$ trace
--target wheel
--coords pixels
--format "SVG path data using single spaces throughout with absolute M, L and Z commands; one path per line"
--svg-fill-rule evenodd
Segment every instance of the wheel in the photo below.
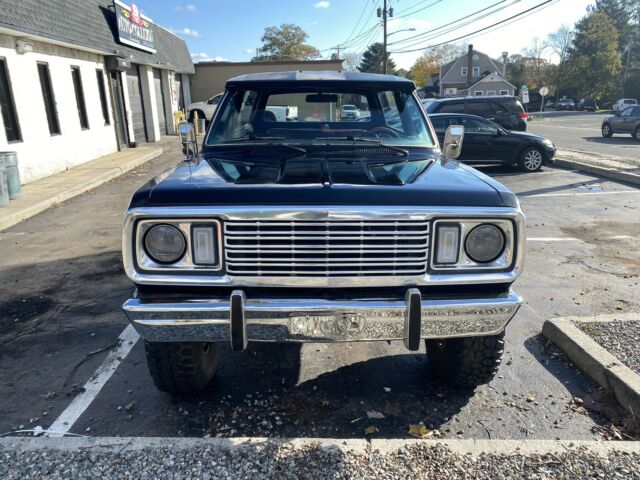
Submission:
M 602 136 L 606 138 L 611 138 L 613 133 L 611 128 L 610 125 L 605 123 L 605 124 L 602 125 Z
M 640 141 L 640 125 L 638 128 L 637 126 L 633 134 L 633 138 L 634 138 L 638 141 Z
M 543 161 L 543 154 L 538 148 L 534 147 L 527 147 L 521 154 L 518 163 L 519 167 L 523 170 L 527 172 L 534 172 L 540 169 L 542 165 Z
M 159 390 L 173 394 L 185 394 L 196 393 L 205 389 L 212 379 L 216 370 L 218 355 L 218 343 L 194 342 L 174 342 L 170 343 L 158 342 L 145 342 L 145 354 L 149 371 L 156 386 Z
M 487 383 L 493 379 L 501 362 L 502 355 L 504 350 L 504 332 L 498 335 L 434 340 L 425 340 L 428 363 L 431 370 L 440 381 L 455 387 L 475 387 Z

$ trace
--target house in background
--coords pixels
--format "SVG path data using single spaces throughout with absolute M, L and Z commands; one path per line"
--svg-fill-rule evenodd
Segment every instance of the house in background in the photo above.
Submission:
M 469 45 L 468 53 L 440 67 L 440 96 L 472 96 L 495 95 L 515 95 L 515 86 L 508 82 L 505 77 L 505 64 L 494 61 L 491 57 L 486 54 L 473 49 L 473 45 Z

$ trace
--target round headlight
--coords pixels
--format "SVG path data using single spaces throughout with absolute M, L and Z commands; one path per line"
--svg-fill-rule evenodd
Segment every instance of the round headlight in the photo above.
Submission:
M 174 263 L 180 259 L 184 255 L 186 248 L 186 243 L 185 238 L 178 228 L 167 224 L 153 226 L 146 234 L 144 240 L 144 246 L 147 254 L 156 262 L 165 264 L 170 263 Z
M 504 235 L 501 229 L 494 225 L 488 224 L 482 224 L 474 228 L 467 236 L 465 242 L 465 247 L 467 255 L 474 261 L 480 263 L 487 263 L 496 259 L 502 252 L 504 247 L 505 241 Z

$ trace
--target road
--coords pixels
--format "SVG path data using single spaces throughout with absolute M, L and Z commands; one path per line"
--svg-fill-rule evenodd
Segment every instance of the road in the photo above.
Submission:
M 209 392 L 188 398 L 173 398 L 156 390 L 147 372 L 142 342 L 138 341 L 103 387 L 81 413 L 70 432 L 99 436 L 219 436 L 362 437 L 365 426 L 376 425 L 382 438 L 406 438 L 409 425 L 422 422 L 449 438 L 491 438 L 594 439 L 611 424 L 608 418 L 621 419 L 620 408 L 568 362 L 540 333 L 544 319 L 559 316 L 638 311 L 638 259 L 627 252 L 639 250 L 638 221 L 640 190 L 576 172 L 549 168 L 533 175 L 496 167 L 484 169 L 518 193 L 528 220 L 528 255 L 526 271 L 514 287 L 527 301 L 507 330 L 505 355 L 497 379 L 473 392 L 442 387 L 429 376 L 424 352 L 407 352 L 400 342 L 339 345 L 284 345 L 252 344 L 246 353 L 233 353 L 223 344 L 219 371 Z M 133 290 L 122 269 L 119 252 L 122 214 L 135 187 L 176 162 L 178 148 L 153 162 L 0 234 L 0 405 L 0 432 L 51 426 L 94 375 L 127 324 L 119 308 Z M 383 419 L 369 419 L 366 412 L 382 412 Z M 573 398 L 584 399 L 584 410 Z
M 583 112 L 545 112 L 535 120 L 530 122 L 527 128 L 529 132 L 543 136 L 553 141 L 556 146 L 562 149 L 574 150 L 621 157 L 640 162 L 640 143 L 626 134 L 617 134 L 610 138 L 603 138 L 600 131 L 602 119 L 610 114 Z

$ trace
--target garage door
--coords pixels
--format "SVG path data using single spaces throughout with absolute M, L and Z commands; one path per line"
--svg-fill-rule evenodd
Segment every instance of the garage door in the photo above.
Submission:
M 167 135 L 166 125 L 166 121 L 164 105 L 164 92 L 162 88 L 163 84 L 161 76 L 161 70 L 153 68 L 153 72 L 155 88 L 155 98 L 158 115 L 160 132 L 161 135 Z
M 134 132 L 135 143 L 138 144 L 146 143 L 147 141 L 146 120 L 144 106 L 142 98 L 141 89 L 139 67 L 138 65 L 132 65 L 127 71 L 127 87 L 132 116 L 132 124 Z

